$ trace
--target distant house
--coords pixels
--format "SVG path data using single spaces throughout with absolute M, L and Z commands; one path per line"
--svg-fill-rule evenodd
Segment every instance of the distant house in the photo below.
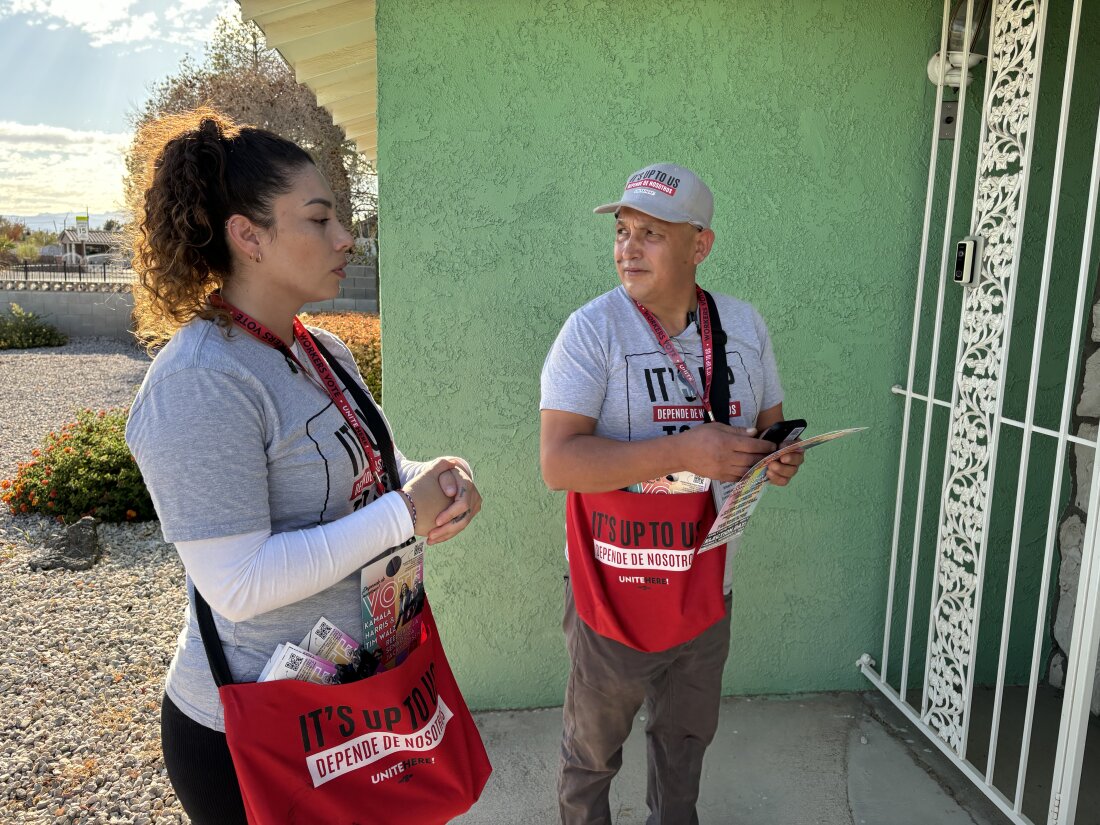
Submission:
M 74 260 L 97 254 L 117 253 L 125 246 L 122 232 L 92 230 L 88 232 L 85 240 L 79 240 L 75 229 L 67 228 L 60 235 L 59 242 L 63 249 L 61 254 L 68 260 Z

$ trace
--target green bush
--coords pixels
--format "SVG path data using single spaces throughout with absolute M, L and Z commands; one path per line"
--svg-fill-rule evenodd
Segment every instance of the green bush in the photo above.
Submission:
M 14 514 L 35 512 L 57 517 L 68 524 L 87 514 L 108 522 L 143 521 L 155 519 L 154 508 L 137 465 L 125 442 L 124 435 L 127 411 L 123 409 L 97 411 L 86 409 L 77 413 L 77 420 L 48 435 L 41 448 L 32 450 L 31 459 L 18 465 L 16 476 L 13 480 L 0 481 L 1 499 Z
M 46 323 L 38 316 L 21 308 L 18 304 L 11 303 L 9 315 L 0 315 L 0 349 L 21 349 L 39 347 L 62 346 L 68 342 L 68 337 Z
M 380 355 L 380 348 L 375 345 L 365 344 L 348 343 L 348 347 L 351 352 L 363 379 L 377 403 L 382 404 L 381 360 Z
M 379 317 L 375 314 L 356 312 L 321 312 L 309 314 L 298 314 L 303 323 L 325 329 L 340 338 L 348 347 L 366 384 L 377 402 L 382 404 L 382 366 Z

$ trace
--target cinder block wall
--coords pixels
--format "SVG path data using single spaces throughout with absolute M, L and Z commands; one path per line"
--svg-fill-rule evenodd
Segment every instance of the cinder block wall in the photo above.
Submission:
M 130 338 L 133 299 L 129 292 L 93 291 L 69 291 L 56 284 L 39 284 L 50 288 L 0 289 L 0 311 L 6 312 L 10 304 L 15 303 L 26 310 L 45 317 L 50 324 L 71 337 L 99 336 L 125 340 Z M 310 304 L 303 309 L 308 312 L 347 311 L 378 312 L 378 291 L 377 268 L 372 266 L 347 267 L 347 275 L 340 296 L 332 300 Z
M 307 312 L 336 311 L 356 311 L 376 313 L 379 311 L 377 266 L 348 266 L 346 270 L 347 278 L 343 284 L 340 295 L 333 300 L 308 304 L 303 310 Z
M 43 317 L 51 325 L 71 337 L 101 336 L 124 340 L 130 338 L 131 320 L 133 300 L 129 292 L 85 292 L 23 289 L 25 290 L 0 290 L 0 308 L 6 312 L 12 303 Z

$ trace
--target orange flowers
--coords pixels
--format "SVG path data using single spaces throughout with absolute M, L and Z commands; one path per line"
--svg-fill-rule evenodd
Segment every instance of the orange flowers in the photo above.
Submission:
M 86 409 L 77 413 L 76 421 L 68 423 L 48 435 L 25 462 L 20 463 L 15 478 L 0 481 L 0 499 L 13 514 L 40 512 L 70 522 L 90 513 L 110 522 L 132 522 L 153 517 L 153 507 L 137 466 L 125 442 L 124 426 L 127 410 L 101 410 Z

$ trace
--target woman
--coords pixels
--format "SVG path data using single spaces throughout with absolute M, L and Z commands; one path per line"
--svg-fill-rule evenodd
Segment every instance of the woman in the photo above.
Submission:
M 353 397 L 328 368 L 324 348 L 358 379 L 351 352 L 332 334 L 300 326 L 294 317 L 304 304 L 336 297 L 353 239 L 336 218 L 333 193 L 305 151 L 268 131 L 235 126 L 209 109 L 153 123 L 138 137 L 147 162 L 134 265 L 141 278 L 134 292 L 139 336 L 160 348 L 133 405 L 126 435 L 153 499 L 166 541 L 175 542 L 188 576 L 188 617 L 169 670 L 162 708 L 162 745 L 168 773 L 181 804 L 195 824 L 246 822 L 239 787 L 225 739 L 222 711 L 195 619 L 195 588 L 210 603 L 234 681 L 254 681 L 278 643 L 301 640 L 321 616 L 357 637 L 361 622 L 358 570 L 368 561 L 419 534 L 433 544 L 453 538 L 479 512 L 482 503 L 466 463 L 454 457 L 418 464 L 395 452 L 398 479 L 388 478 L 378 445 L 390 432 L 371 432 Z

